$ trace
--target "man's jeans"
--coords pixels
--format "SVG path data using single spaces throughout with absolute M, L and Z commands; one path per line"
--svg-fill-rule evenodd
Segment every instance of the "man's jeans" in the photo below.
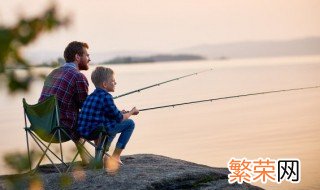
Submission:
M 124 149 L 126 146 L 133 132 L 135 125 L 134 121 L 130 119 L 127 119 L 116 125 L 115 126 L 113 129 L 109 128 L 108 132 L 109 136 L 107 146 L 106 148 L 109 149 L 110 145 L 117 133 L 121 133 L 117 143 L 116 146 L 116 148 L 120 149 Z

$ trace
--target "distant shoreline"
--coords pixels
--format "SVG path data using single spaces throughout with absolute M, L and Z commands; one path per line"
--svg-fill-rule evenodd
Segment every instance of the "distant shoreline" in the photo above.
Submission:
M 202 60 L 206 60 L 206 58 L 202 56 L 191 54 L 158 54 L 160 55 L 144 56 L 119 56 L 112 59 L 111 60 L 100 63 L 101 64 L 123 64 L 142 63 L 148 63 L 161 62 L 180 61 L 185 61 Z
M 94 62 L 93 65 L 123 65 L 142 64 L 148 64 L 161 63 L 166 64 L 172 62 L 180 62 L 199 61 L 223 61 L 238 60 L 242 60 L 261 59 L 278 59 L 295 58 L 314 57 L 319 57 L 320 59 L 320 54 L 313 54 L 311 55 L 307 54 L 305 55 L 298 55 L 280 56 L 276 56 L 268 57 L 270 56 L 264 57 L 246 57 L 242 58 L 222 57 L 224 56 L 209 59 L 203 58 L 205 59 L 199 59 L 191 60 L 193 59 L 187 60 L 181 60 L 163 61 L 145 62 L 141 62 L 121 63 L 108 63 L 104 62 L 100 63 L 98 62 Z M 15 67 L 12 65 L 5 68 L 11 70 L 19 69 L 23 70 L 29 68 L 56 68 L 64 64 L 64 60 L 62 63 L 61 58 L 59 58 L 60 62 L 58 63 L 55 61 L 51 62 L 52 64 L 47 63 L 39 64 L 32 64 L 32 63 L 27 67 L 18 66 L 20 67 Z

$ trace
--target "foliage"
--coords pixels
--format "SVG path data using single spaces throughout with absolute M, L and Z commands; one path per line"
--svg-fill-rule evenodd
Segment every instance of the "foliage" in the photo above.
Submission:
M 28 189 L 44 189 L 44 177 L 40 171 L 34 171 L 34 169 L 29 172 L 31 166 L 38 162 L 43 152 L 31 150 L 30 153 L 30 162 L 29 160 L 27 152 L 18 152 L 8 153 L 4 156 L 4 160 L 7 166 L 17 174 L 5 176 L 6 188 L 11 189 L 26 189 L 28 186 Z M 75 164 L 72 172 L 59 174 L 57 172 L 58 183 L 59 187 L 63 188 L 67 188 L 71 186 L 73 182 L 77 181 L 81 181 L 85 179 L 85 173 L 81 165 Z M 47 168 L 48 170 L 47 172 L 53 168 L 53 164 Z M 76 152 L 71 151 L 73 155 Z M 47 171 L 41 171 L 45 173 Z M 65 166 L 61 164 L 61 166 Z M 60 167 L 59 165 L 56 167 Z M 1 185 L 0 188 L 1 190 Z
M 4 77 L 10 92 L 15 92 L 18 90 L 27 90 L 33 78 L 30 68 L 30 64 L 26 58 L 25 59 L 21 53 L 22 49 L 38 39 L 41 34 L 52 31 L 62 26 L 67 26 L 69 23 L 69 18 L 67 17 L 62 18 L 58 16 L 55 4 L 53 4 L 40 15 L 32 18 L 20 18 L 18 22 L 11 26 L 6 26 L 0 23 L 0 76 L 2 80 Z M 19 174 L 14 175 L 10 175 L 6 177 L 7 186 L 11 189 L 21 189 L 26 186 L 30 189 L 43 189 L 43 183 L 40 177 L 37 173 L 29 176 L 28 173 L 23 174 L 30 169 L 30 163 L 27 153 L 14 152 L 16 153 L 6 154 L 4 158 L 5 162 L 10 168 Z M 39 158 L 40 152 L 31 151 L 30 156 L 31 166 L 33 160 L 37 160 Z M 25 68 L 26 76 L 18 76 L 17 69 Z
M 0 75 L 5 75 L 7 80 L 7 85 L 10 91 L 14 92 L 18 90 L 28 90 L 29 85 L 32 80 L 32 75 L 30 71 L 29 64 L 28 60 L 23 57 L 21 53 L 22 48 L 32 43 L 43 33 L 51 31 L 59 27 L 68 25 L 69 21 L 68 17 L 60 18 L 57 13 L 55 5 L 51 5 L 42 15 L 32 18 L 21 18 L 15 25 L 11 26 L 6 26 L 0 25 Z M 16 68 L 26 68 L 27 74 L 25 77 L 19 78 L 16 73 L 15 69 L 7 69 L 8 66 Z
M 23 175 L 23 173 L 30 170 L 30 165 L 31 163 L 31 166 L 33 161 L 39 159 L 40 155 L 41 155 L 40 152 L 36 151 L 31 151 L 30 154 L 30 162 L 28 157 L 28 153 L 23 153 L 19 152 L 9 153 L 4 156 L 4 160 L 7 166 L 14 171 L 15 171 L 19 174 L 14 175 L 10 175 L 6 177 L 6 186 L 10 189 L 23 189 L 23 187 L 29 187 L 29 189 L 43 189 L 43 183 L 40 177 L 37 173 L 34 175 Z
M 59 179 L 60 179 L 59 182 L 60 187 L 64 188 L 68 187 L 72 184 L 73 180 L 73 178 L 69 175 L 64 173 L 64 174 L 61 175 Z
M 24 153 L 16 152 L 14 153 L 9 153 L 4 156 L 4 159 L 6 163 L 11 169 L 20 173 L 27 171 L 30 169 L 30 165 L 29 161 L 28 154 Z M 39 158 L 40 154 L 40 152 L 32 151 L 30 153 L 30 162 Z M 31 164 L 32 166 L 32 163 Z

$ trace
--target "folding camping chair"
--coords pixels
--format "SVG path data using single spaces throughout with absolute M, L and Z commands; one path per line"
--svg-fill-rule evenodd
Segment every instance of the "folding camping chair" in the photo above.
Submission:
M 79 153 L 79 149 L 77 152 L 73 160 L 70 165 L 65 163 L 63 154 L 62 143 L 71 140 L 70 136 L 64 127 L 60 126 L 59 119 L 59 115 L 58 104 L 57 100 L 55 96 L 51 96 L 44 101 L 33 105 L 27 104 L 26 100 L 23 98 L 24 115 L 26 136 L 27 145 L 30 171 L 32 166 L 31 163 L 29 143 L 29 139 L 28 135 L 30 135 L 35 142 L 42 151 L 42 155 L 35 168 L 33 173 L 35 173 L 42 161 L 45 156 L 49 159 L 53 166 L 57 169 L 59 173 L 63 173 L 61 171 L 53 161 L 48 154 L 48 151 L 62 163 L 67 169 L 66 171 L 68 171 L 72 165 L 76 158 Z M 50 148 L 51 143 L 60 143 L 60 156 L 57 156 Z M 92 157 L 88 151 L 83 147 L 84 143 L 79 145 L 85 153 Z M 30 125 L 28 128 L 27 117 L 29 121 Z
M 95 147 L 95 153 L 94 168 L 101 168 L 102 166 L 102 159 L 104 155 L 109 156 L 107 157 L 111 156 L 106 152 L 106 146 L 109 135 L 108 134 L 105 127 L 103 126 L 98 126 L 88 137 L 82 136 L 83 139 L 94 147 Z M 96 140 L 94 139 L 98 139 L 97 145 L 96 145 L 90 141 L 94 140 Z
M 42 151 L 42 155 L 35 168 L 33 173 L 35 173 L 42 161 L 45 155 L 59 172 L 59 173 L 63 173 L 61 171 L 47 154 L 48 151 L 55 157 L 67 168 L 64 172 L 68 172 L 73 165 L 76 159 L 79 154 L 79 149 L 70 164 L 71 165 L 67 165 L 64 161 L 62 143 L 71 140 L 70 136 L 64 127 L 60 126 L 59 121 L 60 121 L 59 116 L 58 102 L 55 96 L 51 96 L 44 101 L 33 105 L 28 105 L 25 99 L 23 99 L 25 126 L 28 154 L 30 170 L 31 172 L 31 162 L 30 153 L 28 133 L 31 136 L 41 150 Z M 89 141 L 94 139 L 85 139 L 85 142 L 79 145 L 82 150 L 88 155 L 93 158 L 87 149 L 84 148 L 84 143 L 87 142 L 95 147 L 96 153 L 94 161 L 95 165 L 102 161 L 102 157 L 104 153 L 104 144 L 107 138 L 107 133 L 103 129 L 95 131 L 98 136 L 98 146 Z M 60 143 L 60 157 L 55 154 L 50 148 L 51 143 Z M 30 125 L 28 128 L 27 119 L 28 118 Z M 48 142 L 47 146 L 44 142 Z

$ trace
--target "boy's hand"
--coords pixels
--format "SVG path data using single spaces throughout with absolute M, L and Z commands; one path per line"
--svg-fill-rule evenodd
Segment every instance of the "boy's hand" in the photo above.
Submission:
M 132 115 L 138 115 L 139 114 L 139 110 L 135 107 L 134 108 L 133 107 L 131 111 Z
M 137 110 L 135 106 L 134 108 L 131 108 L 133 109 L 129 112 L 127 112 L 123 113 L 124 111 L 126 110 L 123 110 L 121 111 L 123 114 L 123 120 L 129 119 L 131 115 L 138 115 L 139 114 L 139 110 L 138 109 Z
M 130 111 L 124 110 L 122 110 L 121 113 L 124 114 L 129 112 Z

